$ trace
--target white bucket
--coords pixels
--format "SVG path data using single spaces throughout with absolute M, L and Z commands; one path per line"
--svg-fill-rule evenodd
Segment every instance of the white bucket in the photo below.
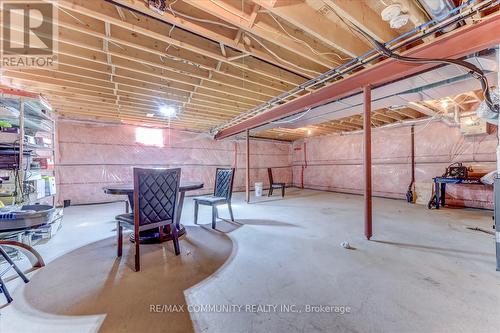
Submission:
M 256 197 L 260 197 L 262 196 L 263 188 L 263 183 L 261 182 L 256 182 L 255 185 L 255 195 Z

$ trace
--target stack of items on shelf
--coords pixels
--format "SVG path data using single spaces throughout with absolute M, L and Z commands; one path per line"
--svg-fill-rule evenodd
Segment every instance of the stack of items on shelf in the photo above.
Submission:
M 55 123 L 45 101 L 38 95 L 21 92 L 0 86 L 0 234 L 0 239 L 16 239 L 24 243 L 31 244 L 38 239 L 52 237 L 60 227 L 62 219 L 62 209 L 55 209 L 56 183 L 54 165 L 54 137 Z

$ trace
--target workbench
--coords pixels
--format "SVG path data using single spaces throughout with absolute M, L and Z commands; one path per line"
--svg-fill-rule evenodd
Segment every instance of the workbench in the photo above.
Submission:
M 428 208 L 431 209 L 434 207 L 438 210 L 441 206 L 445 207 L 446 184 L 459 184 L 480 185 L 484 185 L 479 178 L 464 179 L 460 178 L 436 177 L 433 178 L 434 186 L 434 192 L 428 204 Z

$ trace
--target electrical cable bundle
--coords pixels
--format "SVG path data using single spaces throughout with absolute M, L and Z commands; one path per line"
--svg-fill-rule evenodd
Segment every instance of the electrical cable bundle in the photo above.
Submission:
M 374 46 L 386 56 L 403 62 L 431 64 L 453 64 L 467 69 L 474 77 L 480 81 L 485 101 L 491 111 L 500 114 L 499 105 L 494 103 L 492 100 L 487 78 L 482 70 L 473 64 L 459 59 L 449 59 L 445 58 L 441 59 L 433 58 L 419 58 L 404 56 L 395 53 L 389 49 L 382 43 L 376 40 L 357 26 L 353 24 L 354 28 L 360 33 L 371 41 Z
M 394 53 L 388 49 L 381 43 L 377 41 L 372 39 L 373 42 L 377 44 L 378 49 L 383 52 L 383 54 L 389 57 L 400 61 L 414 63 L 436 63 L 453 64 L 468 69 L 473 76 L 480 81 L 482 88 L 485 101 L 491 110 L 496 113 L 500 113 L 499 106 L 498 104 L 493 103 L 487 79 L 483 71 L 473 64 L 470 63 L 463 60 L 453 59 L 449 59 L 419 58 L 403 56 Z

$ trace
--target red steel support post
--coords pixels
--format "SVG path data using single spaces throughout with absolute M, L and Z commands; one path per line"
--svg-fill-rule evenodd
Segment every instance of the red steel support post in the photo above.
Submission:
M 246 131 L 246 178 L 245 176 L 246 182 L 245 181 L 246 186 L 246 202 L 249 203 L 250 201 L 250 134 L 248 128 Z
M 364 203 L 365 236 L 369 241 L 372 236 L 372 176 L 371 169 L 372 165 L 371 156 L 371 86 L 365 86 L 364 89 L 364 158 L 365 178 Z

